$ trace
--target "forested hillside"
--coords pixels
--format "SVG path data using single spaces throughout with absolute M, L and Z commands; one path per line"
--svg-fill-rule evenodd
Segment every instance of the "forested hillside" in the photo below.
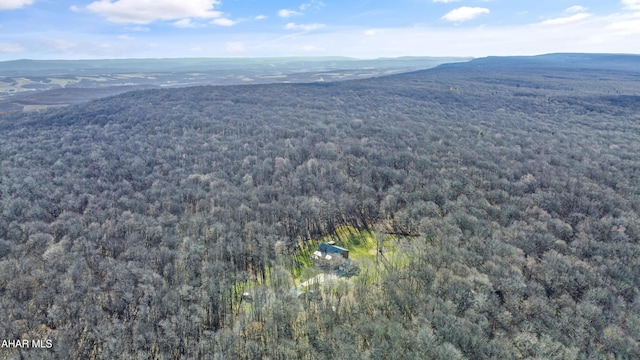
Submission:
M 516 67 L 486 66 L 472 62 L 401 75 L 338 83 L 253 85 L 136 91 L 76 106 L 0 117 L 0 339 L 52 339 L 51 349 L 0 348 L 0 357 L 36 359 L 190 359 L 356 359 L 575 359 L 640 358 L 640 75 L 640 71 L 592 69 L 534 63 Z M 315 296 L 294 298 L 289 291 L 294 285 L 287 263 L 302 241 L 333 234 L 340 226 L 392 233 L 412 239 L 404 244 L 408 260 L 376 277 L 357 276 L 336 286 L 319 287 Z M 238 284 L 257 283 L 250 305 L 237 292 Z

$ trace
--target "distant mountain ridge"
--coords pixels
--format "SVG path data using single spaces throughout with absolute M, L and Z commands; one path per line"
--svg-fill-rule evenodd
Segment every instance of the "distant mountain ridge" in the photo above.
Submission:
M 292 70 L 304 70 L 308 68 L 315 70 L 370 68 L 382 68 L 404 66 L 418 67 L 431 66 L 446 62 L 469 61 L 471 57 L 405 57 L 393 58 L 361 59 L 346 57 L 328 56 L 324 57 L 221 58 L 165 58 L 131 59 L 68 60 L 36 60 L 24 59 L 0 62 L 0 76 L 34 76 L 102 74 L 129 72 L 190 72 L 232 70 L 236 71 L 257 70 L 263 71 L 267 68 L 288 72 Z
M 531 66 L 588 68 L 620 70 L 640 70 L 640 55 L 634 54 L 586 53 L 551 53 L 531 56 L 491 56 L 475 58 L 467 57 L 436 57 L 408 56 L 393 58 L 362 59 L 336 56 L 318 57 L 232 58 L 170 58 L 124 59 L 74 60 L 37 60 L 25 59 L 0 62 L 0 76 L 32 75 L 49 76 L 53 73 L 58 74 L 101 74 L 113 72 L 139 72 L 194 71 L 255 69 L 268 67 L 298 68 L 308 66 L 316 68 L 321 62 L 323 68 L 338 68 L 396 67 L 401 63 L 408 65 L 440 64 L 438 68 L 459 67 L 527 67 Z
M 471 75 L 483 76 L 496 83 L 495 72 L 517 76 L 534 75 L 552 78 L 556 75 L 552 70 L 569 70 L 573 72 L 610 71 L 632 74 L 640 72 L 640 55 L 626 54 L 553 53 L 533 56 L 492 56 L 480 58 L 433 57 L 410 57 L 367 59 L 343 57 L 227 58 L 112 59 L 96 60 L 19 60 L 0 62 L 0 114 L 14 111 L 35 110 L 51 106 L 64 106 L 137 89 L 159 87 L 185 87 L 201 85 L 230 85 L 239 84 L 327 82 L 362 79 L 389 75 L 403 77 L 415 72 L 459 78 Z M 519 86 L 524 86 L 523 78 L 507 80 Z M 533 83 L 538 84 L 537 80 L 531 79 Z
M 630 54 L 582 53 L 553 53 L 533 56 L 492 56 L 480 58 L 476 58 L 468 62 L 462 63 L 441 64 L 438 68 L 498 68 L 520 68 L 524 67 L 557 68 L 590 69 L 622 70 L 625 71 L 640 71 L 640 55 Z

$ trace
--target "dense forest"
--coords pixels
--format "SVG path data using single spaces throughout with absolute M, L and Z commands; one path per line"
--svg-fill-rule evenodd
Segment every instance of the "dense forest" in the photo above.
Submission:
M 249 85 L 135 91 L 79 105 L 0 117 L 0 339 L 50 339 L 50 349 L 0 347 L 0 358 L 49 359 L 291 359 L 525 359 L 640 359 L 640 70 L 573 63 L 526 62 L 514 67 L 502 59 L 498 67 L 486 59 L 400 75 L 334 83 Z M 403 241 L 407 260 L 375 277 L 358 275 L 332 286 L 319 286 L 314 296 L 292 297 L 293 277 L 288 267 L 301 242 L 330 235 L 342 226 L 394 234 Z M 257 282 L 248 305 L 236 288 L 251 282 Z M 640 66 L 640 59 L 631 56 L 624 60 Z

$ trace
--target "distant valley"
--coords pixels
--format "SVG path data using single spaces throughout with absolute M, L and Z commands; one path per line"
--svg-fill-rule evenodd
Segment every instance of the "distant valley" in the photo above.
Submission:
M 220 59 L 212 58 L 152 59 L 90 60 L 21 60 L 0 62 L 0 113 L 26 111 L 70 105 L 134 90 L 205 85 L 326 82 L 373 77 L 430 68 L 445 63 L 467 61 L 471 58 L 406 57 L 402 58 L 362 60 L 343 57 L 323 57 L 319 58 L 272 58 Z

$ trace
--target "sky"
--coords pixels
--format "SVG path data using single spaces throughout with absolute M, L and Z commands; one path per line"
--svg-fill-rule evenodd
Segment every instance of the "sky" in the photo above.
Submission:
M 557 52 L 624 53 L 640 54 L 640 0 L 339 0 L 61 0 L 0 0 L 0 60 L 31 59 L 165 58 L 198 57 L 345 56 L 363 58 L 410 56 L 451 56 L 530 55 Z

